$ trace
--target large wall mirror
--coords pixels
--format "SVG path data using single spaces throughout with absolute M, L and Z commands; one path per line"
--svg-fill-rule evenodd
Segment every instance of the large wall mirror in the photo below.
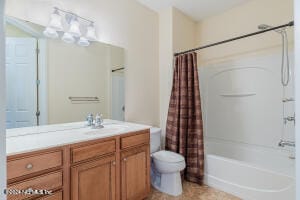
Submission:
M 84 121 L 86 117 L 90 113 L 102 113 L 103 117 L 118 120 L 124 120 L 124 49 L 111 45 L 98 42 L 93 42 L 87 47 L 78 46 L 77 44 L 68 44 L 59 39 L 49 39 L 43 36 L 43 32 L 45 28 L 36 24 L 9 16 L 6 16 L 6 88 L 7 107 L 6 110 L 7 121 L 6 125 L 8 129 L 15 128 L 61 123 Z

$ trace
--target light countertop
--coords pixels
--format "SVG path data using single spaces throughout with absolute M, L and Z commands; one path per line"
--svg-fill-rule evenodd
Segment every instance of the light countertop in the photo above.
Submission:
M 106 119 L 103 124 L 104 128 L 100 129 L 94 129 L 86 126 L 86 122 L 81 122 L 61 124 L 49 125 L 34 127 L 28 127 L 12 129 L 7 129 L 6 134 L 6 148 L 7 156 L 34 151 L 71 144 L 92 140 L 114 136 L 142 130 L 149 129 L 151 126 L 144 125 L 126 122 L 124 122 Z

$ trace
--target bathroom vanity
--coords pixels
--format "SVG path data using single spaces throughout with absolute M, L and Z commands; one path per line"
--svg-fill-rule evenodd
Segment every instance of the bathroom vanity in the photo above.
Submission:
M 37 199 L 52 200 L 140 200 L 146 198 L 150 190 L 150 135 L 148 126 L 109 120 L 105 120 L 104 128 L 99 130 L 88 127 L 84 127 L 84 123 L 80 123 L 46 126 L 38 128 L 25 128 L 12 130 L 7 139 L 7 164 L 8 192 L 13 192 L 14 189 L 20 190 L 33 189 L 52 191 L 52 195 L 8 195 L 9 200 Z M 28 133 L 23 135 L 22 130 Z

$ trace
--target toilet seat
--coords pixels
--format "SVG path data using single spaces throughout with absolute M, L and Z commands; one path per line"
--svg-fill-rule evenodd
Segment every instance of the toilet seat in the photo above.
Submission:
M 154 163 L 155 168 L 161 173 L 165 173 L 170 174 L 168 173 L 173 173 L 182 171 L 186 166 L 184 157 L 179 154 L 173 152 L 167 151 L 160 151 L 151 155 Z
M 176 163 L 183 162 L 185 160 L 183 156 L 179 154 L 169 151 L 162 150 L 164 151 L 160 151 L 152 154 L 153 159 L 163 162 L 172 163 Z

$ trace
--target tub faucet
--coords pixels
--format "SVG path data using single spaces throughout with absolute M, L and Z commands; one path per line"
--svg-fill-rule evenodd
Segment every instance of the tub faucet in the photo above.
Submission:
M 291 147 L 295 147 L 295 142 L 291 141 L 287 141 L 281 140 L 280 141 L 278 145 L 280 147 L 290 146 Z
M 293 116 L 284 117 L 284 123 L 285 125 L 288 121 L 292 122 L 293 121 L 295 125 L 295 115 Z
M 285 98 L 281 101 L 284 103 L 289 102 L 293 102 L 294 100 L 294 98 Z

